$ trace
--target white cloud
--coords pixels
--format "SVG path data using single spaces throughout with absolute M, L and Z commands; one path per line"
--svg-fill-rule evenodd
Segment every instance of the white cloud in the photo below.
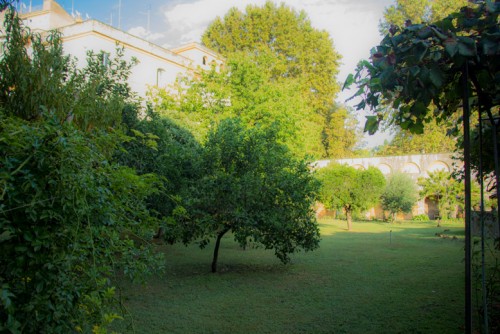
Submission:
M 165 35 L 161 33 L 154 33 L 141 26 L 137 26 L 129 29 L 128 32 L 129 33 L 133 35 L 144 39 L 149 41 L 153 41 L 158 40 L 164 37 Z

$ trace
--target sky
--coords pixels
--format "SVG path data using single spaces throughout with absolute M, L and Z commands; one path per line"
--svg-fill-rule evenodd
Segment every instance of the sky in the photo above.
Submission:
M 199 42 L 201 35 L 208 25 L 218 16 L 223 17 L 231 7 L 236 7 L 243 11 L 248 4 L 263 5 L 267 0 L 101 0 L 55 0 L 70 13 L 79 14 L 83 19 L 90 18 L 104 22 L 167 48 L 176 47 L 191 42 Z M 383 16 L 384 9 L 395 2 L 393 0 L 272 0 L 278 3 L 282 2 L 297 10 L 304 10 L 308 15 L 314 28 L 327 31 L 332 39 L 336 51 L 342 55 L 340 70 L 337 80 L 342 84 L 348 74 L 353 72 L 359 60 L 368 58 L 370 49 L 378 44 L 382 38 L 378 31 L 378 25 Z M 379 135 L 364 137 L 368 148 L 381 144 L 388 138 L 389 134 L 377 134 Z M 21 0 L 24 11 L 31 5 L 33 9 L 41 8 L 43 0 Z M 343 91 L 337 98 L 337 102 L 344 103 L 346 99 L 352 95 L 353 91 Z M 365 111 L 357 115 L 362 127 L 364 123 Z M 348 101 L 347 105 L 353 106 L 356 101 Z

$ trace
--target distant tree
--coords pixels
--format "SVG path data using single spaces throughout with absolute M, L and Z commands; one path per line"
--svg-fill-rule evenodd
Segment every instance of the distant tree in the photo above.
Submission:
M 332 41 L 327 32 L 314 29 L 305 12 L 297 12 L 284 4 L 276 5 L 269 0 L 262 7 L 251 5 L 247 6 L 246 11 L 242 12 L 236 8 L 232 8 L 224 17 L 215 19 L 209 26 L 202 37 L 202 42 L 208 47 L 227 57 L 236 52 L 243 52 L 257 64 L 260 71 L 267 73 L 273 83 L 292 80 L 298 81 L 301 95 L 319 118 L 303 115 L 303 120 L 314 123 L 321 127 L 322 140 L 317 143 L 323 144 L 322 156 L 330 156 L 335 153 L 328 150 L 340 145 L 338 143 L 332 144 L 336 131 L 340 131 L 333 119 L 341 117 L 342 111 L 337 115 L 338 106 L 333 104 L 334 98 L 340 88 L 336 81 L 340 56 L 334 49 Z
M 454 137 L 447 135 L 447 129 L 452 126 L 451 121 L 447 127 L 445 124 L 438 125 L 435 120 L 430 120 L 429 122 L 424 124 L 423 133 L 421 134 L 415 134 L 410 131 L 399 128 L 395 128 L 395 134 L 388 144 L 382 146 L 376 153 L 378 156 L 395 155 L 419 154 L 442 153 L 452 152 L 456 149 L 457 141 Z
M 322 132 L 322 141 L 326 156 L 332 158 L 346 158 L 354 155 L 355 148 L 362 136 L 361 130 L 358 129 L 358 122 L 352 109 L 341 105 L 335 105 L 325 116 L 326 126 Z
M 430 23 L 440 20 L 452 13 L 459 11 L 462 7 L 467 5 L 468 0 L 396 0 L 396 4 L 387 7 L 384 12 L 384 19 L 380 26 L 380 33 L 387 34 L 391 25 L 402 27 L 409 21 L 413 24 Z
M 381 196 L 381 200 L 382 208 L 390 212 L 392 221 L 394 221 L 398 212 L 405 212 L 403 213 L 411 212 L 413 205 L 418 201 L 418 190 L 416 184 L 408 175 L 401 173 L 394 173 L 389 176 L 386 187 Z
M 441 170 L 429 173 L 429 176 L 418 180 L 418 184 L 421 188 L 420 195 L 423 198 L 427 197 L 437 202 L 439 214 L 442 218 L 449 218 L 452 213 L 456 208 L 456 206 L 462 202 L 463 196 L 463 185 L 454 179 L 450 173 L 445 171 Z
M 289 254 L 301 249 L 313 250 L 319 246 L 319 231 L 312 207 L 315 200 L 318 186 L 310 171 L 308 162 L 295 159 L 286 147 L 278 142 L 277 131 L 272 128 L 265 129 L 258 126 L 247 128 L 238 119 L 225 119 L 215 128 L 210 131 L 202 156 L 204 174 L 192 188 L 191 202 L 181 222 L 170 226 L 165 235 L 170 242 L 181 240 L 185 243 L 195 240 L 201 240 L 200 244 L 203 248 L 212 237 L 216 239 L 212 267 L 214 273 L 217 269 L 218 253 L 221 240 L 226 233 L 231 232 L 238 243 L 244 247 L 250 239 L 269 249 L 274 249 L 276 256 L 284 263 L 289 262 Z
M 348 231 L 352 229 L 352 213 L 368 209 L 378 203 L 385 185 L 385 178 L 378 168 L 371 167 L 366 170 L 358 170 L 352 167 L 344 165 L 332 164 L 317 171 L 317 178 L 321 181 L 320 200 L 327 208 L 343 209 L 346 214 Z

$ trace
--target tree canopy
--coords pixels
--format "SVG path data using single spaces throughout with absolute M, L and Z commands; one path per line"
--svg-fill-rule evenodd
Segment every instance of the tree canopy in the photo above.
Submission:
M 455 150 L 457 143 L 455 136 L 447 136 L 447 131 L 454 126 L 457 118 L 448 120 L 446 123 L 436 124 L 435 119 L 425 124 L 421 134 L 413 133 L 410 130 L 397 127 L 390 127 L 395 134 L 390 143 L 382 148 L 380 155 L 391 155 L 415 153 L 434 153 L 451 152 Z M 440 20 L 452 13 L 458 11 L 462 7 L 467 5 L 468 0 L 422 0 L 418 1 L 398 0 L 395 4 L 390 6 L 385 10 L 383 23 L 381 23 L 380 30 L 384 35 L 388 33 L 391 26 L 404 27 L 406 23 L 420 24 L 425 23 L 431 24 L 436 21 Z
M 234 54 L 227 58 L 225 68 L 219 71 L 214 68 L 209 71 L 204 71 L 196 77 L 185 77 L 167 90 L 155 87 L 151 99 L 154 108 L 192 132 L 198 141 L 204 141 L 210 129 L 225 118 L 238 117 L 246 126 L 279 127 L 278 133 L 281 141 L 287 145 L 293 152 L 299 155 L 306 153 L 316 156 L 322 155 L 320 118 L 301 97 L 297 80 L 291 80 L 276 82 L 272 82 L 267 74 L 261 71 L 252 60 L 240 53 Z
M 418 201 L 418 190 L 416 184 L 407 174 L 399 173 L 394 173 L 389 175 L 386 186 L 381 196 L 381 200 L 382 208 L 390 212 L 392 221 L 396 218 L 396 214 L 403 211 L 404 213 L 411 212 L 413 205 Z
M 216 238 L 212 270 L 216 271 L 219 247 L 221 239 L 227 232 L 231 232 L 235 239 L 243 248 L 251 240 L 269 249 L 274 249 L 276 256 L 284 263 L 289 262 L 289 254 L 301 249 L 312 250 L 319 246 L 319 231 L 312 207 L 316 197 L 317 185 L 308 167 L 308 162 L 295 159 L 285 146 L 277 141 L 277 133 L 271 129 L 263 129 L 258 126 L 248 129 L 237 119 L 225 119 L 215 128 L 210 131 L 202 156 L 202 162 L 205 170 L 202 176 L 193 186 L 191 194 L 191 202 L 181 224 L 173 224 L 166 232 L 166 237 L 172 241 L 181 240 L 186 243 L 196 239 L 204 247 L 212 237 Z
M 222 19 L 218 18 L 210 24 L 202 37 L 202 42 L 208 47 L 226 56 L 238 51 L 242 51 L 256 55 L 255 59 L 262 69 L 266 69 L 274 79 L 291 78 L 296 78 L 300 80 L 303 93 L 316 110 L 327 111 L 331 106 L 333 99 L 339 88 L 335 80 L 338 69 L 338 62 L 340 57 L 335 51 L 331 40 L 327 32 L 314 29 L 305 11 L 298 12 L 283 4 L 278 6 L 269 1 L 262 7 L 249 5 L 244 13 L 233 7 Z
M 208 47 L 229 58 L 235 53 L 243 53 L 256 64 L 259 71 L 265 73 L 272 86 L 281 82 L 295 82 L 299 85 L 296 93 L 299 98 L 303 98 L 308 106 L 312 108 L 313 114 L 299 114 L 301 123 L 307 127 L 309 132 L 317 132 L 316 127 L 320 127 L 319 138 L 314 138 L 316 145 L 321 146 L 321 152 L 307 151 L 318 156 L 332 156 L 346 153 L 352 146 L 336 139 L 343 138 L 344 127 L 355 133 L 346 119 L 345 109 L 334 104 L 334 99 L 339 90 L 336 77 L 340 57 L 333 47 L 333 43 L 327 32 L 313 28 L 305 12 L 298 12 L 283 4 L 278 6 L 269 1 L 262 7 L 249 5 L 244 13 L 234 7 L 222 18 L 218 18 L 210 24 L 202 37 L 202 42 Z M 291 113 L 296 114 L 293 105 L 288 108 Z M 336 149 L 342 145 L 342 150 Z
M 370 167 L 366 170 L 357 169 L 346 165 L 332 164 L 318 170 L 317 176 L 321 183 L 320 194 L 320 200 L 327 208 L 344 210 L 346 214 L 348 230 L 351 230 L 352 224 L 352 213 L 368 209 L 377 204 L 379 200 L 385 185 L 385 178 L 378 168 Z
M 440 170 L 430 173 L 428 177 L 419 179 L 418 183 L 421 188 L 420 195 L 422 197 L 428 197 L 433 200 L 436 201 L 441 218 L 450 218 L 456 208 L 456 206 L 462 202 L 464 189 L 462 184 L 455 180 L 449 172 Z
M 457 139 L 453 136 L 448 135 L 446 130 L 448 127 L 444 124 L 438 125 L 434 119 L 424 124 L 423 134 L 415 134 L 408 130 L 402 130 L 396 127 L 394 136 L 389 143 L 382 146 L 376 154 L 380 156 L 393 155 L 421 154 L 442 153 L 452 152 L 456 149 Z M 454 122 L 446 122 L 449 126 L 453 126 Z

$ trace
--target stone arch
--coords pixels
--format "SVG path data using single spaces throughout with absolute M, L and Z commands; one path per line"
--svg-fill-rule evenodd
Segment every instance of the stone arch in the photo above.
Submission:
M 404 173 L 413 174 L 419 174 L 421 173 L 421 169 L 420 168 L 416 163 L 412 162 L 408 162 L 406 163 L 405 163 L 401 171 Z
M 381 174 L 387 175 L 392 173 L 392 169 L 390 165 L 385 163 L 381 163 L 377 165 L 377 168 L 383 173 Z
M 427 169 L 427 173 L 429 174 L 429 173 L 441 170 L 448 172 L 452 171 L 451 170 L 449 166 L 449 165 L 442 161 L 438 161 L 435 161 L 432 163 L 430 165 Z

